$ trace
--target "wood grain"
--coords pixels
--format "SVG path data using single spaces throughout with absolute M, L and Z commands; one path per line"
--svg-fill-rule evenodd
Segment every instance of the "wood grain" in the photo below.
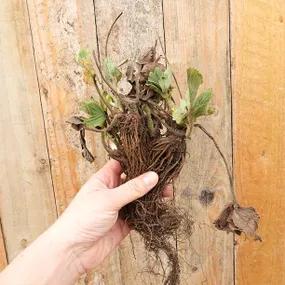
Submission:
M 274 285 L 285 284 L 285 224 L 284 220 L 285 210 L 285 180 L 284 176 L 285 170 L 285 114 L 284 110 L 285 102 L 285 4 L 284 0 L 269 1 L 254 0 L 250 1 L 232 1 L 232 19 L 231 23 L 232 29 L 233 92 L 234 114 L 233 118 L 234 126 L 234 160 L 235 186 L 241 204 L 254 206 L 261 216 L 259 232 L 263 239 L 262 243 L 239 239 L 237 250 L 237 266 L 236 273 L 237 284 L 247 285 L 256 284 L 265 285 L 270 284 Z
M 163 21 L 161 1 L 141 0 L 134 1 L 130 0 L 123 1 L 117 0 L 108 1 L 100 0 L 95 0 L 95 11 L 97 27 L 98 39 L 100 54 L 101 58 L 105 56 L 104 50 L 105 46 L 105 42 L 109 28 L 116 17 L 122 12 L 124 13 L 114 28 L 109 41 L 108 55 L 112 57 L 117 64 L 126 59 L 132 59 L 140 53 L 144 52 L 148 48 L 154 45 L 155 41 L 159 35 L 163 40 Z M 140 284 L 162 284 L 162 279 L 158 276 L 150 275 L 147 271 L 151 265 L 148 259 L 142 241 L 136 233 L 130 234 L 134 244 L 134 258 L 131 242 L 129 237 L 124 241 L 119 250 L 119 258 L 121 266 L 120 270 L 121 276 L 116 283 L 109 278 L 104 278 L 104 285 L 121 284 L 127 285 Z M 103 268 L 103 272 L 109 271 L 110 266 L 107 262 Z
M 58 212 L 62 212 L 87 178 L 104 163 L 104 159 L 99 142 L 92 136 L 88 136 L 88 143 L 92 148 L 93 153 L 96 153 L 96 162 L 92 165 L 81 157 L 78 134 L 66 122 L 70 116 L 78 111 L 78 103 L 92 94 L 94 88 L 88 87 L 83 81 L 82 70 L 75 61 L 75 56 L 81 48 L 96 48 L 96 39 L 93 1 L 67 1 L 28 0 L 36 59 L 36 63 L 39 77 L 40 92 L 42 101 L 52 170 L 53 181 Z
M 10 261 L 35 238 L 55 220 L 56 212 L 45 136 L 45 132 L 33 55 L 32 41 L 27 8 L 25 1 L 19 0 L 2 1 L 0 7 L 0 32 L 1 36 L 0 45 L 0 68 L 1 72 L 0 83 L 1 88 L 0 117 L 1 146 L 0 151 L 0 179 L 1 183 L 0 200 L 0 213 L 6 244 L 7 254 Z
M 5 247 L 5 242 L 3 233 L 1 219 L 0 222 L 0 271 L 4 269 L 7 264 L 7 255 Z
M 163 0 L 166 53 L 173 70 L 176 75 L 184 95 L 186 91 L 186 68 L 191 66 L 199 69 L 204 76 L 204 88 L 212 87 L 214 94 L 214 103 L 217 109 L 217 113 L 199 122 L 216 138 L 227 159 L 231 165 L 232 148 L 231 135 L 231 109 L 229 57 L 229 10 L 228 1 L 211 1 L 185 0 L 177 1 Z M 188 243 L 179 244 L 180 253 L 183 265 L 182 272 L 182 284 L 233 284 L 234 277 L 233 268 L 233 237 L 223 232 L 216 231 L 212 223 L 222 209 L 231 199 L 228 177 L 222 161 L 212 143 L 200 130 L 194 129 L 193 135 L 188 147 L 189 157 L 177 184 L 178 194 L 178 203 L 186 207 L 195 220 L 194 232 Z M 207 190 L 214 194 L 214 199 L 207 205 L 200 203 L 201 192 Z

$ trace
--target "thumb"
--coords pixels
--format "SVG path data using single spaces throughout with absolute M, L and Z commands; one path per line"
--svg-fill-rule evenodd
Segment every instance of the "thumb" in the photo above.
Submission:
M 148 192 L 157 184 L 158 180 L 158 175 L 154 172 L 150 171 L 131 180 L 127 182 L 112 190 L 112 194 L 110 194 L 112 200 L 112 204 L 116 209 L 120 209 L 121 208 L 127 204 L 143 196 Z

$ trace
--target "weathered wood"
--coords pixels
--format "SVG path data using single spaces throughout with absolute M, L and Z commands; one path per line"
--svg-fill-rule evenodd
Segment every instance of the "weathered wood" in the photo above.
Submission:
M 231 22 L 232 30 L 233 94 L 234 152 L 234 162 L 235 184 L 238 197 L 242 204 L 254 206 L 261 216 L 259 233 L 263 239 L 262 243 L 239 239 L 237 249 L 237 263 L 236 276 L 237 284 L 247 285 L 256 284 L 264 285 L 271 284 L 285 284 L 285 224 L 284 220 L 285 210 L 285 180 L 284 176 L 285 170 L 285 114 L 284 110 L 285 100 L 285 2 L 281 0 L 270 1 L 252 0 L 254 1 L 231 1 L 232 18 Z
M 186 69 L 190 66 L 198 68 L 204 76 L 204 86 L 213 88 L 214 95 L 214 103 L 217 108 L 217 113 L 199 122 L 215 137 L 230 165 L 232 153 L 231 130 L 231 108 L 229 60 L 229 6 L 227 0 L 213 1 L 183 0 L 179 1 L 163 0 L 166 53 L 173 70 L 176 75 L 184 95 L 186 91 Z M 231 200 L 229 181 L 226 170 L 222 161 L 211 141 L 198 129 L 194 129 L 192 138 L 188 145 L 189 157 L 177 185 L 179 195 L 178 202 L 186 207 L 193 216 L 196 223 L 193 234 L 189 242 L 178 245 L 183 265 L 182 272 L 182 284 L 233 284 L 233 237 L 223 232 L 219 232 L 214 229 L 213 222 L 225 204 Z M 213 201 L 206 205 L 199 200 L 204 190 L 210 190 L 214 195 Z
M 94 92 L 94 88 L 88 87 L 83 81 L 82 70 L 78 65 L 75 60 L 76 55 L 81 48 L 96 48 L 96 40 L 93 1 L 48 1 L 42 0 L 38 1 L 28 0 L 37 66 L 39 78 L 40 91 L 43 107 L 50 156 L 51 158 L 52 174 L 56 200 L 59 213 L 63 211 L 82 184 L 104 161 L 101 157 L 100 147 L 97 148 L 98 140 L 90 136 L 88 141 L 92 146 L 93 153 L 96 153 L 96 163 L 92 165 L 81 157 L 80 151 L 78 134 L 65 121 L 78 110 L 78 102 L 89 96 Z
M 95 94 L 94 88 L 86 85 L 83 81 L 82 70 L 76 62 L 75 57 L 80 48 L 97 49 L 96 42 L 96 32 L 93 1 L 78 1 L 74 0 L 58 1 L 50 1 L 42 0 L 38 1 L 28 0 L 34 43 L 41 95 L 44 113 L 49 150 L 51 161 L 53 182 L 58 211 L 62 212 L 88 177 L 104 164 L 106 155 L 101 143 L 100 137 L 92 134 L 87 134 L 87 142 L 95 156 L 95 163 L 91 164 L 81 157 L 78 134 L 65 121 L 78 110 L 79 102 Z M 92 274 L 81 279 L 80 284 L 89 284 Z M 112 265 L 119 268 L 119 263 L 112 258 Z M 115 276 L 120 276 L 120 272 L 117 268 Z
M 95 0 L 95 9 L 98 37 L 100 54 L 101 58 L 105 56 L 105 42 L 109 28 L 116 17 L 122 12 L 124 13 L 114 28 L 109 40 L 108 51 L 108 55 L 112 57 L 116 63 L 120 63 L 126 59 L 132 59 L 141 52 L 154 45 L 156 39 L 158 39 L 158 34 L 163 40 L 163 22 L 161 1 L 140 0 L 136 1 L 131 0 L 123 1 L 115 0 L 109 1 Z M 160 277 L 141 272 L 148 270 L 150 265 L 147 261 L 146 253 L 142 242 L 136 233 L 132 233 L 134 248 L 136 259 L 134 259 L 131 242 L 129 237 L 124 241 L 120 248 L 121 279 L 119 284 L 129 285 L 138 284 L 161 284 L 162 282 Z M 104 278 L 104 284 L 116 284 L 109 278 Z M 109 265 L 107 263 L 103 268 L 107 269 Z
M 4 269 L 7 264 L 7 255 L 5 247 L 5 243 L 3 233 L 1 221 L 0 219 L 0 271 Z
M 55 204 L 51 179 L 49 162 L 46 144 L 45 133 L 33 54 L 32 41 L 27 8 L 25 0 L 1 1 L 0 10 L 0 51 L 1 55 L 0 64 L 1 75 L 0 80 L 1 92 L 0 111 L 1 115 L 0 124 L 1 141 L 0 154 L 0 172 L 1 190 L 0 209 L 1 221 L 5 238 L 9 262 L 48 226 L 53 222 L 56 216 Z

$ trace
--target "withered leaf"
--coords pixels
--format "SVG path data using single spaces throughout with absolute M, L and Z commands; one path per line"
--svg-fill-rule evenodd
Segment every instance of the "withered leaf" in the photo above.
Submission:
M 222 212 L 219 217 L 214 223 L 217 229 L 238 234 L 239 236 L 242 232 L 248 236 L 252 237 L 256 240 L 261 241 L 260 235 L 259 237 L 256 232 L 258 228 L 258 223 L 260 218 L 256 211 L 253 207 L 242 207 L 236 203 L 230 203 Z
M 84 128 L 84 119 L 82 117 L 76 116 L 74 116 L 70 118 L 67 121 L 67 123 L 70 123 L 72 127 L 73 128 L 78 131 Z
M 158 62 L 150 62 L 152 63 L 148 63 L 144 65 L 141 71 L 142 79 L 146 80 L 148 77 L 150 72 L 152 71 L 157 67 L 163 71 L 166 69 L 164 65 Z
M 94 161 L 94 157 L 87 147 L 86 144 L 85 135 L 85 131 L 86 130 L 82 129 L 80 131 L 80 142 L 82 155 L 85 159 L 91 163 Z
M 138 63 L 141 64 L 146 64 L 152 62 L 154 62 L 156 59 L 156 46 L 151 47 L 148 51 L 147 49 L 147 52 L 140 57 L 139 56 Z
M 132 88 L 132 84 L 128 82 L 129 81 L 125 78 L 121 79 L 118 83 L 117 87 L 117 91 L 121 94 L 126 96 L 131 92 Z

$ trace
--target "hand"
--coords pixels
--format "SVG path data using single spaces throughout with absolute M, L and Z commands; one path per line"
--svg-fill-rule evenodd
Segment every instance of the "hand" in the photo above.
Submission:
M 130 231 L 128 225 L 118 217 L 118 212 L 120 208 L 146 194 L 149 190 L 155 186 L 158 181 L 158 177 L 156 173 L 150 172 L 144 174 L 123 184 L 121 179 L 122 171 L 120 164 L 117 161 L 111 160 L 88 181 L 81 189 L 60 218 L 45 232 L 40 236 L 27 248 L 16 257 L 13 261 L 0 275 L 0 283 L 4 285 L 14 284 L 19 285 L 57 284 L 66 285 L 74 284 L 81 274 L 86 272 L 100 263 L 120 242 Z M 168 197 L 172 197 L 172 187 L 167 187 L 164 192 L 164 196 Z
M 101 263 L 106 256 L 111 252 L 130 231 L 128 225 L 118 217 L 118 212 L 123 206 L 144 195 L 155 186 L 158 180 L 157 174 L 153 172 L 149 172 L 121 185 L 121 178 L 122 170 L 120 164 L 114 160 L 110 160 L 104 167 L 91 177 L 91 179 L 84 185 L 61 217 L 55 225 L 58 230 L 60 239 L 71 245 L 76 255 L 81 266 L 81 271 L 87 271 Z M 172 190 L 169 186 L 164 192 L 164 196 L 171 196 Z

